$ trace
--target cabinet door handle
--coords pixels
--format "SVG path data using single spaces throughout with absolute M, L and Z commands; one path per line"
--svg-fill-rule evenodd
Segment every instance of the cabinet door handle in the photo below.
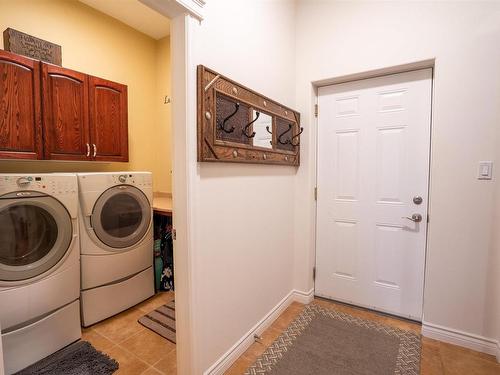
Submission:
M 96 157 L 97 149 L 95 142 L 93 145 L 92 143 L 93 149 L 93 157 Z
M 87 148 L 86 156 L 89 157 L 90 155 L 90 144 L 88 143 L 86 143 L 86 150 Z

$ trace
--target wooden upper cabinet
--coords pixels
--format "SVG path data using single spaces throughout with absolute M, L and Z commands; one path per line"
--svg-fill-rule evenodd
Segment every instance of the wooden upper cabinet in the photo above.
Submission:
M 99 161 L 109 161 L 124 162 L 128 161 L 128 124 L 127 101 L 127 86 L 95 77 L 89 76 L 89 98 L 90 128 L 92 155 L 93 159 Z
M 42 63 L 42 90 L 43 112 L 44 146 L 44 158 L 55 160 L 91 160 L 91 152 L 88 113 L 88 76 L 84 74 L 49 64 Z
M 16 54 L 0 50 L 0 159 L 29 159 L 128 162 L 128 133 L 127 86 L 64 68 L 23 57 Z
M 40 62 L 11 53 L 0 50 L 0 158 L 31 159 L 37 159 L 42 158 L 42 142 L 40 96 Z

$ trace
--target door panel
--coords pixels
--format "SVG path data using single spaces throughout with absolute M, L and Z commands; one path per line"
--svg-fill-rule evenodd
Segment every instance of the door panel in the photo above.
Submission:
M 432 69 L 415 71 L 319 88 L 318 147 L 318 189 L 317 216 L 316 294 L 419 320 L 422 315 L 423 281 L 425 255 L 430 139 L 430 118 Z M 419 213 L 423 219 L 420 223 L 405 218 Z M 415 204 L 412 198 L 418 195 L 424 199 L 422 205 Z
M 4 51 L 0 51 L 0 158 L 42 159 L 42 152 L 40 86 L 40 62 L 26 58 Z
M 128 125 L 127 102 L 127 86 L 94 77 L 89 77 L 90 103 L 90 116 L 93 159 L 103 161 L 128 161 Z
M 49 64 L 42 63 L 42 84 L 44 115 L 45 158 L 60 160 L 89 160 L 90 156 L 89 127 L 88 118 L 88 98 L 87 75 Z

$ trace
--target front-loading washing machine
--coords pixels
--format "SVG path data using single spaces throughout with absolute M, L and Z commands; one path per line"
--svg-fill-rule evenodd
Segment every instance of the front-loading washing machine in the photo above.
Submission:
M 0 322 L 6 374 L 11 374 L 26 367 L 77 340 L 81 337 L 79 305 L 80 283 L 80 259 L 78 217 L 78 188 L 76 174 L 36 174 L 30 175 L 0 174 Z
M 78 173 L 80 204 L 81 274 L 81 310 L 82 324 L 86 327 L 118 313 L 143 301 L 154 294 L 153 250 L 152 199 L 152 174 L 148 172 L 111 172 L 107 173 Z

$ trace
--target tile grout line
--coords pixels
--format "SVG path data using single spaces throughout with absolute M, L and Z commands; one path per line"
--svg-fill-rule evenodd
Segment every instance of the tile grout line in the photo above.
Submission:
M 156 365 L 161 362 L 161 361 L 165 359 L 166 358 L 161 358 L 153 364 L 152 367 L 154 367 L 155 369 L 161 371 L 157 368 L 156 367 Z M 175 350 L 176 350 L 176 346 L 173 348 L 165 354 L 165 356 L 171 353 Z

